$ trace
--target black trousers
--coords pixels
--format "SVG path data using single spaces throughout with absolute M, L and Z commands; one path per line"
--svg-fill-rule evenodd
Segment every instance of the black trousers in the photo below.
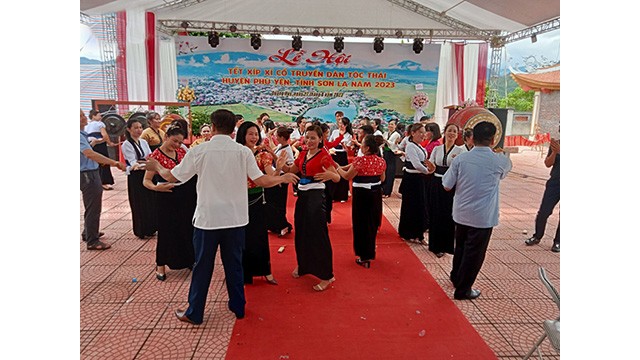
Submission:
M 455 238 L 455 250 L 453 259 L 452 270 L 450 274 L 450 278 L 455 288 L 455 296 L 463 296 L 470 290 L 478 275 L 484 261 L 487 249 L 493 228 L 476 228 L 456 223 Z
M 90 171 L 80 172 L 80 189 L 82 193 L 83 204 L 85 209 L 84 216 L 84 228 L 82 234 L 88 245 L 92 245 L 98 241 L 103 189 L 98 169 Z
M 541 239 L 544 235 L 548 218 L 552 213 L 554 208 L 560 200 L 560 185 L 559 181 L 553 181 L 549 180 L 546 184 L 545 191 L 535 221 L 535 231 L 534 238 Z M 560 223 L 559 221 L 554 239 L 554 243 L 560 243 Z
M 382 185 L 382 193 L 387 196 L 391 195 L 393 188 L 396 170 L 396 156 L 391 150 L 387 150 L 383 152 L 383 157 L 386 163 L 385 180 Z

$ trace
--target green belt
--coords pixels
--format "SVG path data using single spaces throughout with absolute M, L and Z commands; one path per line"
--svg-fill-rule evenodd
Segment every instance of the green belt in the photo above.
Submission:
M 253 188 L 249 188 L 248 190 L 248 194 L 252 195 L 253 194 L 258 194 L 263 192 L 263 188 L 261 187 L 257 187 Z

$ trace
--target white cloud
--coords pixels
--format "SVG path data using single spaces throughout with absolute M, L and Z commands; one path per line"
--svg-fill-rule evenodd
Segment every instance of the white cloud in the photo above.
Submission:
M 214 63 L 219 64 L 227 64 L 231 63 L 229 54 L 227 53 L 221 56 L 220 60 L 214 61 Z
M 196 61 L 194 57 L 191 57 L 191 58 L 188 64 L 186 65 L 196 67 L 201 67 L 206 66 L 202 63 L 200 63 Z
M 203 56 L 203 63 L 206 64 L 210 63 L 210 58 L 207 56 Z

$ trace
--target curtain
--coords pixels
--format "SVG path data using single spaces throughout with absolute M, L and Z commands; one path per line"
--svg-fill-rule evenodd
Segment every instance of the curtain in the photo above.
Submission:
M 437 88 L 436 101 L 434 113 L 434 121 L 442 127 L 447 123 L 449 110 L 444 107 L 457 104 L 458 92 L 456 70 L 454 52 L 452 43 L 443 43 L 441 47 L 439 66 Z
M 464 46 L 464 93 L 463 102 L 469 99 L 476 100 L 478 77 L 478 66 L 479 44 L 468 44 Z
M 176 96 L 178 86 L 175 37 L 162 36 L 160 40 L 159 49 L 159 74 L 158 78 L 159 82 L 159 89 L 158 100 L 161 101 L 173 102 L 177 101 Z
M 128 100 L 133 101 L 148 101 L 147 61 L 145 44 L 146 32 L 146 18 L 145 11 L 141 10 L 127 10 L 126 33 L 126 58 L 127 78 Z
M 488 59 L 488 53 L 489 43 L 483 43 L 479 45 L 478 64 L 477 91 L 476 89 L 476 101 L 479 105 L 484 106 L 484 104 L 486 93 L 487 69 Z

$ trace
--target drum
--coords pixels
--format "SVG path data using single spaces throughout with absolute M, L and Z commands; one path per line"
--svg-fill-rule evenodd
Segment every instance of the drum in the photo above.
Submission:
M 463 145 L 464 143 L 462 138 L 463 130 L 467 128 L 472 128 L 477 124 L 481 122 L 486 121 L 493 123 L 496 127 L 497 130 L 495 136 L 494 147 L 498 146 L 504 137 L 503 127 L 497 116 L 490 111 L 480 106 L 470 106 L 456 111 L 449 119 L 447 123 L 448 124 L 452 123 L 458 125 L 459 129 L 460 129 L 456 145 Z

